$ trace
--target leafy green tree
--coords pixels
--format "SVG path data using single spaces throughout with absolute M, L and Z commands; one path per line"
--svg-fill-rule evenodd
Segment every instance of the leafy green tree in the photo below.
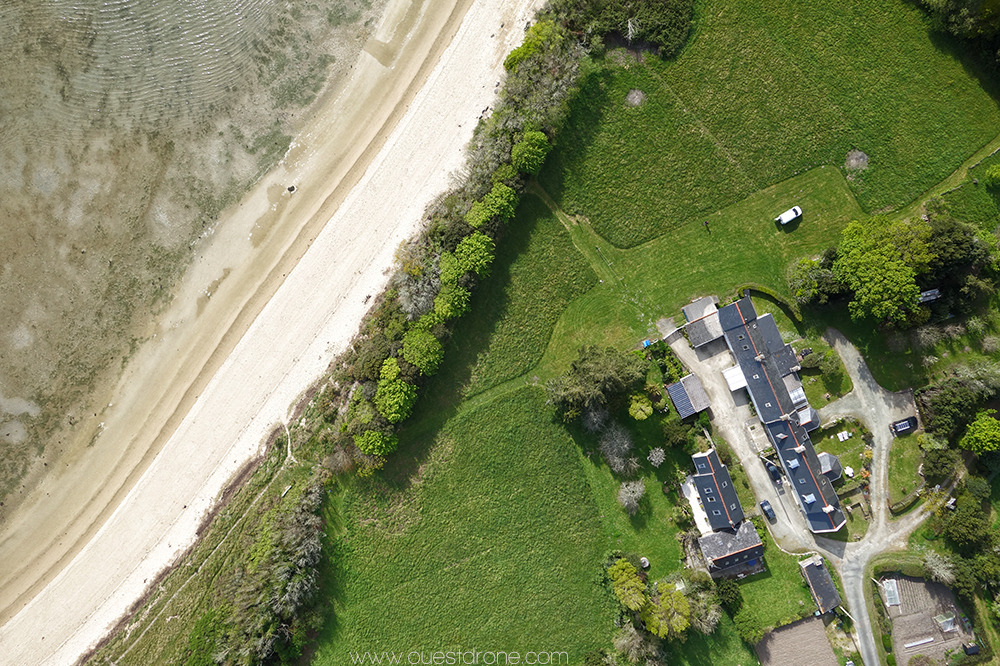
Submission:
M 846 288 L 833 269 L 833 263 L 836 257 L 836 250 L 826 252 L 820 259 L 802 258 L 789 270 L 788 281 L 791 289 L 797 302 L 802 305 L 813 304 L 826 304 L 830 299 L 843 293 Z
M 608 577 L 612 584 L 613 593 L 622 605 L 630 610 L 637 611 L 643 608 L 647 602 L 646 585 L 638 574 L 638 570 L 626 558 L 618 558 L 607 570 Z
M 544 20 L 536 23 L 528 30 L 521 45 L 509 53 L 504 61 L 504 67 L 508 72 L 516 69 L 520 63 L 545 50 L 549 50 L 558 46 L 564 38 L 563 32 L 557 24 L 550 20 Z
M 385 456 L 394 451 L 398 445 L 398 438 L 394 435 L 387 435 L 379 431 L 372 430 L 368 430 L 360 434 L 354 436 L 354 441 L 359 450 L 368 455 Z
M 742 607 L 743 603 L 743 598 L 738 584 L 732 580 L 727 578 L 718 580 L 716 584 L 717 595 L 722 606 L 732 615 L 739 611 Z
M 503 222 L 507 222 L 513 217 L 516 210 L 518 198 L 516 191 L 502 182 L 497 182 L 486 196 L 480 201 L 474 202 L 465 218 L 467 223 L 475 229 L 495 218 Z
M 566 373 L 548 383 L 547 388 L 551 399 L 564 416 L 574 418 L 585 411 L 601 408 L 617 401 L 639 387 L 645 376 L 647 361 L 640 355 L 629 352 L 621 352 L 612 348 L 601 348 L 589 346 L 581 349 L 577 358 Z
M 458 245 L 454 255 L 463 272 L 471 272 L 480 277 L 486 274 L 494 258 L 495 244 L 492 238 L 480 232 L 475 232 L 461 241 Z
M 920 290 L 916 283 L 916 275 L 926 271 L 934 257 L 929 244 L 931 233 L 930 226 L 922 220 L 890 221 L 882 216 L 875 216 L 865 223 L 853 221 L 844 229 L 836 260 L 833 266 L 836 276 L 853 290 L 854 298 L 849 306 L 852 317 L 858 319 L 867 317 L 895 325 L 903 325 L 918 312 Z
M 641 611 L 640 616 L 649 632 L 661 638 L 676 639 L 684 639 L 684 633 L 690 625 L 690 619 L 691 611 L 688 599 L 671 584 L 667 584 L 657 597 L 649 600 Z
M 439 260 L 440 280 L 441 285 L 457 285 L 459 279 L 464 272 L 460 262 L 453 252 L 443 252 Z
M 967 39 L 987 39 L 996 36 L 1000 31 L 1000 5 L 994 0 L 922 0 L 922 4 L 926 7 L 943 29 L 956 36 Z
M 400 369 L 396 357 L 390 357 L 383 363 L 380 380 L 377 385 L 374 402 L 380 413 L 391 423 L 397 423 L 408 417 L 417 398 L 417 388 L 400 377 Z
M 1000 421 L 993 417 L 997 410 L 980 410 L 977 414 L 976 418 L 968 427 L 960 443 L 963 448 L 979 455 L 998 450 L 1000 446 Z
M 513 165 L 519 171 L 526 174 L 534 175 L 538 173 L 551 147 L 547 137 L 542 131 L 527 131 L 519 142 L 512 147 L 511 157 Z
M 438 315 L 442 320 L 446 320 L 458 318 L 467 311 L 471 295 L 467 289 L 456 284 L 444 284 L 434 302 L 434 313 Z
M 444 357 L 444 348 L 440 341 L 429 331 L 419 328 L 413 328 L 404 336 L 402 354 L 404 359 L 416 367 L 425 375 L 433 375 L 437 370 Z
M 964 493 L 957 498 L 954 510 L 950 512 L 945 527 L 945 534 L 957 547 L 961 552 L 972 553 L 980 549 L 991 540 L 991 527 L 987 513 L 983 511 L 981 502 L 969 493 Z

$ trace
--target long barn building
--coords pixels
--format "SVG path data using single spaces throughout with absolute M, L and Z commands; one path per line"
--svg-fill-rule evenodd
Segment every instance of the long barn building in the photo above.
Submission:
M 824 474 L 808 432 L 818 426 L 818 415 L 808 403 L 797 372 L 800 368 L 794 352 L 782 339 L 771 314 L 758 316 L 750 298 L 746 297 L 719 309 L 718 315 L 726 342 L 738 365 L 740 377 L 737 383 L 745 385 L 757 414 L 764 425 L 789 480 L 789 491 L 794 494 L 811 530 L 815 533 L 835 532 L 845 525 L 846 520 L 831 482 Z M 734 368 L 727 371 L 727 380 L 733 387 Z

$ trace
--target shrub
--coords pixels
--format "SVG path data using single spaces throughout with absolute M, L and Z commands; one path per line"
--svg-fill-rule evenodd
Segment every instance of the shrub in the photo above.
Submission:
M 645 493 L 645 487 L 644 482 L 640 480 L 634 481 L 626 481 L 621 486 L 618 495 L 618 501 L 629 515 L 636 515 L 641 501 Z
M 495 244 L 492 238 L 480 232 L 475 232 L 461 241 L 456 248 L 454 256 L 461 271 L 466 273 L 470 272 L 480 277 L 486 274 L 494 258 Z
M 354 436 L 354 441 L 359 450 L 368 455 L 381 456 L 386 456 L 394 451 L 398 445 L 398 438 L 394 435 L 387 435 L 379 431 L 368 430 L 361 434 Z
M 439 316 L 441 320 L 445 321 L 459 317 L 467 311 L 471 295 L 469 291 L 465 288 L 456 284 L 445 284 L 434 301 L 434 313 Z
M 653 410 L 652 403 L 648 395 L 641 393 L 637 393 L 632 395 L 630 399 L 629 414 L 634 420 L 641 421 L 646 419 L 651 415 Z
M 416 387 L 400 378 L 400 370 L 397 359 L 391 357 L 384 362 L 374 398 L 374 403 L 381 414 L 391 423 L 397 423 L 408 417 L 417 398 L 417 392 Z
M 404 336 L 402 354 L 404 359 L 416 367 L 425 375 L 431 375 L 435 373 L 444 357 L 444 348 L 440 341 L 430 332 L 419 328 L 414 328 Z
M 527 131 L 519 142 L 513 146 L 511 156 L 513 166 L 519 171 L 526 174 L 534 175 L 538 173 L 551 147 L 545 133 L 537 131 Z
M 733 620 L 737 630 L 738 635 L 746 642 L 752 645 L 756 645 L 764 637 L 765 629 L 759 617 L 754 609 L 748 606 L 744 606 L 734 615 Z
M 890 636 L 886 634 L 882 634 L 881 639 L 883 647 L 886 653 L 892 653 L 893 649 L 892 641 Z
M 987 168 L 981 180 L 982 184 L 989 189 L 1000 189 L 1000 164 L 995 164 Z
M 508 54 L 504 61 L 504 68 L 509 72 L 516 69 L 522 62 L 540 53 L 546 49 L 550 49 L 558 45 L 564 39 L 562 32 L 552 20 L 544 20 L 536 23 L 527 31 L 523 43 Z

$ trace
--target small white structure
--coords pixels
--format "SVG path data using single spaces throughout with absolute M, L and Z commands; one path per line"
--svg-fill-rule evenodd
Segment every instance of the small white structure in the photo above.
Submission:
M 885 600 L 886 606 L 900 606 L 900 599 L 897 580 L 893 578 L 882 580 L 882 586 L 885 596 Z
M 788 224 L 802 216 L 802 210 L 799 206 L 795 206 L 776 217 L 774 221 L 784 225 Z
M 723 371 L 723 376 L 731 392 L 747 387 L 747 381 L 739 365 L 736 365 Z

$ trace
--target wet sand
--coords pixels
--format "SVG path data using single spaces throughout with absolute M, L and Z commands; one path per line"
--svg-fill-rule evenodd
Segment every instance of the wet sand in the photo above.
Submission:
M 0 644 L 5 645 L 4 663 L 70 663 L 98 641 L 163 568 L 192 542 L 198 525 L 229 478 L 257 454 L 271 428 L 286 419 L 289 407 L 349 341 L 367 307 L 367 298 L 384 288 L 397 245 L 418 230 L 424 205 L 447 186 L 450 173 L 459 168 L 477 116 L 491 102 L 505 53 L 517 43 L 539 0 L 451 0 L 447 2 L 394 0 L 351 77 L 294 142 L 284 160 L 238 205 L 224 213 L 216 235 L 205 244 L 148 341 L 130 362 L 103 417 L 104 427 L 95 444 L 61 461 L 8 520 L 0 542 Z

